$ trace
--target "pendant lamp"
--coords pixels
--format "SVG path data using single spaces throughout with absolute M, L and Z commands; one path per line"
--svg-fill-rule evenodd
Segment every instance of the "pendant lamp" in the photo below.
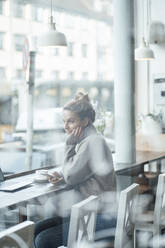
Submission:
M 150 10 L 149 6 L 150 2 L 149 1 L 151 0 L 146 0 L 147 2 L 147 20 L 146 27 L 147 37 L 145 40 L 144 35 L 144 0 L 142 0 L 143 2 L 142 1 L 143 13 L 143 33 L 142 40 L 140 46 L 141 47 L 136 48 L 135 51 L 135 60 L 145 61 L 148 60 L 153 60 L 155 58 L 153 50 L 149 47 L 148 37 L 149 27 L 149 21 L 150 17 L 149 14 Z
M 153 60 L 155 58 L 154 55 L 153 51 L 154 50 L 150 49 L 149 45 L 146 44 L 144 37 L 143 36 L 142 41 L 140 47 L 135 49 L 135 60 Z
M 50 47 L 55 46 L 67 46 L 67 43 L 65 35 L 63 33 L 59 32 L 56 30 L 56 26 L 53 20 L 52 9 L 52 0 L 51 1 L 51 14 L 49 22 L 49 27 L 48 31 L 44 33 L 38 37 L 38 46 L 44 46 L 42 47 L 47 46 L 45 47 L 52 46 Z

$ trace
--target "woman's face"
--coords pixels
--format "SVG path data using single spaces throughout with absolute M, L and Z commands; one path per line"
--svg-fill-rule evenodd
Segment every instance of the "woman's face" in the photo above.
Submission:
M 71 134 L 73 131 L 74 130 L 78 127 L 84 127 L 84 121 L 80 119 L 80 117 L 75 113 L 69 110 L 64 110 L 63 113 L 64 128 L 66 132 L 66 133 Z

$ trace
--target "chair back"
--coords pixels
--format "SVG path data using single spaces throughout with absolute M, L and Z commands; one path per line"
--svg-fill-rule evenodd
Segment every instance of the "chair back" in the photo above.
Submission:
M 16 248 L 33 248 L 34 227 L 34 223 L 30 221 L 26 221 L 0 232 L 0 247 L 3 248 Z
M 98 197 L 92 195 L 86 199 L 72 206 L 69 230 L 67 246 L 68 248 L 79 247 L 80 242 L 87 241 L 94 241 L 95 228 L 96 224 L 96 218 L 98 206 Z
M 154 236 L 157 235 L 159 235 L 161 230 L 161 226 L 162 224 L 165 225 L 165 221 L 163 224 L 162 221 L 163 219 L 164 221 L 165 211 L 165 174 L 160 174 L 158 180 L 157 188 L 156 193 L 155 205 L 154 212 Z
M 139 185 L 137 184 L 132 184 L 132 185 L 125 189 L 126 190 L 121 191 L 119 199 L 119 205 L 118 210 L 117 223 L 115 235 L 115 243 L 114 247 L 117 248 L 132 248 L 133 246 L 133 238 L 130 238 L 130 234 L 133 237 L 134 221 L 136 217 L 136 206 L 135 206 L 139 189 Z

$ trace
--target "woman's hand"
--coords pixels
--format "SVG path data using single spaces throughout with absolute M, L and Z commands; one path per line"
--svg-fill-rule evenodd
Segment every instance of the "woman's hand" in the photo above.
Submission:
M 50 175 L 47 175 L 48 181 L 53 184 L 57 182 L 61 177 L 59 174 L 60 173 L 54 172 Z
M 69 145 L 75 145 L 79 143 L 82 135 L 82 129 L 83 131 L 82 127 L 79 126 L 79 127 L 74 128 L 72 132 L 68 137 L 66 141 L 66 144 Z
M 77 127 L 74 129 L 73 130 L 71 134 L 76 137 L 81 137 L 82 131 L 82 127 L 80 126 L 78 127 Z

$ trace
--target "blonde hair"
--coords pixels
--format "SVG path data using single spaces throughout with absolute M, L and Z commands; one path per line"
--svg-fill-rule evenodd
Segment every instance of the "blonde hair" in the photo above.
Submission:
M 78 92 L 77 92 L 74 99 L 69 102 L 65 105 L 63 109 L 71 111 L 78 115 L 81 120 L 85 119 L 83 118 L 88 118 L 89 122 L 89 123 L 93 123 L 95 120 L 95 110 L 93 108 L 92 104 L 90 102 L 88 95 L 88 93 Z

